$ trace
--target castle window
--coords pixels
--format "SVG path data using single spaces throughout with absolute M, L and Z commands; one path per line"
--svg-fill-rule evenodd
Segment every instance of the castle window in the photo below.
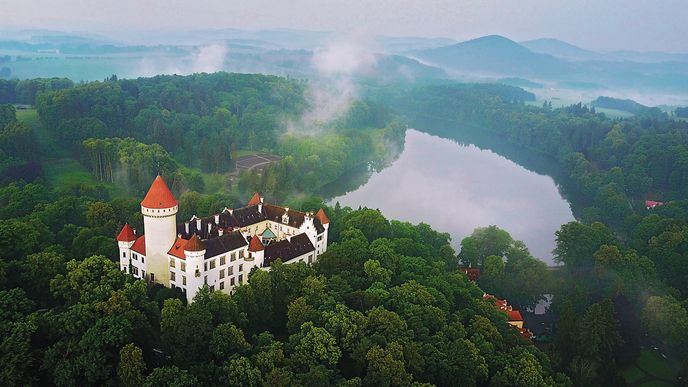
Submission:
M 171 258 L 169 262 L 169 266 L 173 268 L 175 267 L 175 259 L 173 258 Z
M 230 279 L 230 285 L 233 286 L 235 285 L 235 278 L 233 277 L 231 278 Z
M 240 284 L 244 283 L 243 282 L 243 274 L 240 274 L 238 278 L 239 285 Z
M 145 256 L 141 256 L 141 262 L 144 263 L 145 263 Z
M 230 276 L 234 274 L 233 271 L 233 266 L 230 266 L 228 269 L 228 275 Z
M 153 282 L 155 281 L 155 277 L 154 273 L 150 273 L 150 281 Z M 144 275 L 145 277 L 145 273 L 144 271 Z
M 122 252 L 122 257 L 126 258 L 126 252 Z
M 230 256 L 230 261 L 233 262 L 236 260 L 236 252 L 232 252 Z
M 171 281 L 175 281 L 176 280 L 175 273 L 176 272 L 170 271 L 170 279 Z
M 322 241 L 323 236 L 321 235 L 319 235 L 317 239 L 318 241 Z
M 220 290 L 224 290 L 224 281 L 222 281 L 221 283 L 220 281 L 219 288 Z
M 133 253 L 133 259 L 136 260 L 138 259 L 136 258 L 138 258 L 136 253 Z
M 225 277 L 225 270 L 223 269 L 222 268 L 219 272 L 219 278 L 221 279 Z
M 220 266 L 222 266 L 226 264 L 226 255 L 225 257 L 224 255 L 220 257 Z
M 138 268 L 135 266 L 131 266 L 131 274 L 135 275 L 133 276 L 138 276 L 139 272 Z
M 204 284 L 207 285 L 208 283 L 207 276 L 208 275 L 204 276 Z
M 204 271 L 207 271 L 208 269 L 207 264 L 208 266 L 208 262 L 204 262 Z
M 186 283 L 186 276 L 182 276 L 182 285 L 184 285 L 185 287 Z
M 214 259 L 210 261 L 210 267 L 209 267 L 211 270 L 215 268 L 216 266 L 216 262 Z
M 181 261 L 183 262 L 180 262 L 180 268 L 183 272 L 184 271 L 186 270 L 186 266 L 185 262 Z
M 243 272 L 243 264 L 240 264 L 239 267 L 239 272 Z
M 245 255 L 244 250 L 239 250 L 239 258 L 244 258 Z

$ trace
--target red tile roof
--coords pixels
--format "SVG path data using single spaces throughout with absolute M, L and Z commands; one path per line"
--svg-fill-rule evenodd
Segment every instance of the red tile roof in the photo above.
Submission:
M 253 236 L 250 241 L 249 244 L 248 250 L 254 252 L 256 252 L 264 250 L 264 246 L 260 240 L 261 239 L 257 236 Z
M 248 206 L 252 206 L 261 203 L 261 197 L 259 193 L 257 191 L 250 200 L 248 204 Z
M 194 234 L 188 241 L 185 246 L 184 249 L 185 251 L 189 251 L 193 252 L 205 250 L 205 246 L 198 235 Z
M 176 207 L 178 203 L 174 196 L 160 175 L 158 175 L 152 184 L 148 192 L 141 203 L 142 207 L 157 209 Z
M 645 206 L 648 208 L 654 208 L 658 206 L 660 206 L 664 204 L 665 203 L 661 202 L 650 200 L 646 200 L 645 202 Z
M 145 240 L 144 235 L 140 235 L 136 240 L 132 246 L 132 250 L 136 252 L 145 256 L 146 255 L 146 251 Z
M 509 310 L 511 309 L 508 305 L 507 301 L 499 299 L 493 295 L 485 293 L 483 296 L 484 301 L 485 300 L 493 300 L 495 306 L 501 310 Z
M 117 237 L 117 241 L 129 242 L 134 241 L 136 240 L 136 236 L 133 230 L 130 225 L 127 224 L 129 223 L 125 223 L 125 224 L 120 232 Z
M 317 213 L 316 212 L 316 217 L 323 225 L 325 224 L 329 224 L 329 219 L 322 208 L 321 207 Z
M 188 240 L 178 237 L 172 247 L 167 253 L 178 258 L 185 259 L 184 249 L 188 241 Z
M 533 333 L 528 329 L 526 328 L 518 328 L 519 334 L 523 337 L 529 340 L 533 339 L 534 337 Z
M 481 273 L 480 268 L 472 268 L 463 267 L 459 268 L 460 272 L 466 274 L 470 281 L 475 281 L 479 278 Z
M 523 321 L 523 320 L 522 316 L 518 310 L 508 310 L 507 313 L 509 321 Z

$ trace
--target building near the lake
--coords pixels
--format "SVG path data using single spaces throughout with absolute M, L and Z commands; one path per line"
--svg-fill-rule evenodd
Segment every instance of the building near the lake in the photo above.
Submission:
M 508 323 L 518 329 L 520 335 L 525 338 L 530 340 L 535 337 L 532 332 L 528 329 L 524 327 L 524 320 L 520 312 L 508 304 L 507 300 L 500 299 L 493 295 L 484 292 L 483 296 L 483 300 L 492 302 L 497 309 L 506 313 Z
M 327 249 L 329 220 L 322 208 L 317 213 L 303 212 L 280 206 L 266 203 L 257 192 L 245 207 L 235 209 L 225 208 L 219 213 L 205 218 L 194 217 L 182 223 L 177 223 L 178 202 L 162 178 L 158 175 L 141 203 L 141 211 L 144 222 L 144 233 L 139 234 L 126 223 L 118 236 L 120 270 L 139 278 L 173 288 L 181 288 L 190 303 L 199 289 L 206 285 L 214 290 L 231 293 L 234 287 L 246 283 L 249 272 L 255 268 L 269 270 L 271 264 L 277 260 L 287 263 L 301 262 L 312 263 Z

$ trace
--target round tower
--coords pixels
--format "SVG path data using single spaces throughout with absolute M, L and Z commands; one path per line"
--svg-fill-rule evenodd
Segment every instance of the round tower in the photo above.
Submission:
M 122 229 L 118 235 L 116 239 L 118 241 L 120 269 L 126 273 L 131 273 L 130 265 L 131 255 L 131 248 L 136 240 L 136 236 L 134 231 L 128 223 L 125 223 Z
M 205 281 L 206 275 L 204 265 L 205 254 L 206 252 L 205 246 L 196 233 L 189 240 L 184 247 L 184 252 L 186 264 L 186 275 L 187 281 L 186 292 L 187 300 L 190 304 L 200 288 L 206 284 Z
M 141 211 L 144 221 L 144 231 L 147 268 L 147 279 L 157 282 L 169 287 L 168 252 L 176 240 L 176 215 L 178 211 L 178 202 L 160 175 L 158 175 L 141 203 Z

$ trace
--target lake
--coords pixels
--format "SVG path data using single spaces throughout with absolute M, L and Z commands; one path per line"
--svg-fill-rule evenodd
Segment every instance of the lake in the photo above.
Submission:
M 380 171 L 367 174 L 368 181 L 347 193 L 332 198 L 331 203 L 340 202 L 341 206 L 377 208 L 388 218 L 416 223 L 423 222 L 442 232 L 448 232 L 452 238 L 452 244 L 458 251 L 461 240 L 472 233 L 475 228 L 494 225 L 506 230 L 516 239 L 524 241 L 533 255 L 553 266 L 552 254 L 555 244 L 555 233 L 561 225 L 574 219 L 570 206 L 551 177 L 533 172 L 489 150 L 481 149 L 476 146 L 430 135 L 410 128 L 406 133 L 405 146 L 400 156 L 388 167 Z

